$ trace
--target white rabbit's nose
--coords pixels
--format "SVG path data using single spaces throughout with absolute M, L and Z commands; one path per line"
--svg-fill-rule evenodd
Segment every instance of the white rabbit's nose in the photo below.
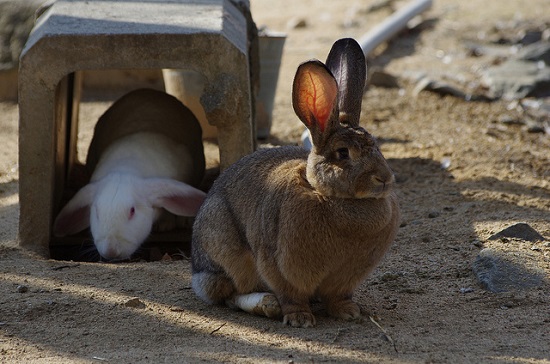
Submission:
M 122 259 L 125 258 L 121 256 L 121 251 L 117 248 L 116 244 L 108 242 L 109 241 L 96 241 L 96 247 L 98 251 L 101 256 L 102 257 L 107 260 L 113 260 Z
M 101 256 L 106 259 L 109 260 L 111 260 L 119 258 L 118 255 L 118 251 L 113 247 L 108 247 L 110 248 L 104 249 L 101 251 L 98 250 Z

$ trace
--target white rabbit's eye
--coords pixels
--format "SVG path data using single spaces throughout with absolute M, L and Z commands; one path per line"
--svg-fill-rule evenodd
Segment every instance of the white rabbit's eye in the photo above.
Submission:
M 131 207 L 129 215 L 129 219 L 132 219 L 134 217 L 135 213 L 135 208 L 133 207 Z
M 347 148 L 338 148 L 336 151 L 336 155 L 338 160 L 345 160 L 349 159 L 349 149 Z

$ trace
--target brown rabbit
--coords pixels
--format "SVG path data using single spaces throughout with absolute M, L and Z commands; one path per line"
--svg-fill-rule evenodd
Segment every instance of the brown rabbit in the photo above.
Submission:
M 283 147 L 258 151 L 242 159 L 228 169 L 216 180 L 195 220 L 192 243 L 192 286 L 197 295 L 208 303 L 224 303 L 251 312 L 271 317 L 283 315 L 283 323 L 298 327 L 313 327 L 316 322 L 308 303 L 315 298 L 325 302 L 329 315 L 344 319 L 360 318 L 360 307 L 352 300 L 353 292 L 379 262 L 394 239 L 398 228 L 400 215 L 396 196 L 392 190 L 395 179 L 374 138 L 359 125 L 362 98 L 366 75 L 365 59 L 359 45 L 352 39 L 341 39 L 334 44 L 325 65 L 316 59 L 299 65 L 293 84 L 293 106 L 297 115 L 311 132 L 313 144 L 311 153 L 299 147 Z

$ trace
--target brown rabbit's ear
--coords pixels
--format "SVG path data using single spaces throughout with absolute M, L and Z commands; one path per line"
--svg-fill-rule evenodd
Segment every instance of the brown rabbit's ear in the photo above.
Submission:
M 338 87 L 336 81 L 326 66 L 321 61 L 313 60 L 301 64 L 298 68 L 293 85 L 293 106 L 297 115 L 310 131 L 312 136 L 314 145 L 321 147 L 322 141 L 329 131 L 338 125 L 338 118 L 336 117 L 338 110 L 337 105 Z
M 339 91 L 338 103 L 340 112 L 340 122 L 355 127 L 359 126 L 362 99 L 366 78 L 366 63 L 364 54 L 359 44 L 353 38 L 344 38 L 335 42 L 330 51 L 326 61 L 327 66 L 334 76 L 337 82 Z

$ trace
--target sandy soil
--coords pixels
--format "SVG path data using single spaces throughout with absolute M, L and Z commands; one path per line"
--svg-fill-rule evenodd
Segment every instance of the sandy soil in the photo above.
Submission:
M 482 363 L 550 363 L 550 282 L 534 289 L 495 294 L 482 289 L 470 267 L 481 248 L 487 247 L 523 256 L 550 275 L 550 248 L 547 242 L 530 243 L 519 240 L 488 240 L 489 236 L 517 222 L 526 222 L 549 240 L 550 234 L 550 138 L 546 133 L 528 133 L 523 126 L 499 123 L 509 113 L 508 102 L 481 103 L 425 92 L 413 95 L 413 83 L 406 82 L 404 75 L 422 73 L 460 82 L 479 79 L 479 71 L 491 62 L 490 57 L 471 57 L 465 49 L 465 43 L 493 33 L 495 26 L 515 21 L 538 22 L 550 4 L 549 0 L 532 0 L 527 3 L 510 0 L 488 0 L 481 3 L 452 0 L 437 0 L 426 16 L 433 21 L 420 32 L 403 33 L 396 41 L 377 50 L 370 64 L 400 76 L 401 88 L 370 87 L 364 98 L 362 124 L 380 139 L 382 150 L 399 178 L 398 190 L 403 212 L 403 222 L 396 241 L 380 266 L 358 290 L 356 296 L 365 318 L 358 322 L 344 322 L 329 318 L 321 307 L 315 309 L 319 324 L 310 330 L 285 327 L 278 321 L 256 317 L 222 307 L 210 307 L 201 302 L 190 289 L 190 261 L 182 260 L 112 264 L 74 262 L 39 259 L 18 248 L 17 104 L 0 102 L 0 363 L 97 363 L 223 362 L 232 363 L 305 362 Z M 369 1 L 278 0 L 251 0 L 256 23 L 288 34 L 275 104 L 272 143 L 298 143 L 302 128 L 290 105 L 290 86 L 298 63 L 313 57 L 324 59 L 333 41 L 344 36 L 359 37 L 389 14 L 388 8 L 366 13 Z M 108 106 L 105 102 L 87 102 L 81 105 L 89 123 Z M 302 28 L 286 28 L 289 21 L 304 19 L 307 25 Z

